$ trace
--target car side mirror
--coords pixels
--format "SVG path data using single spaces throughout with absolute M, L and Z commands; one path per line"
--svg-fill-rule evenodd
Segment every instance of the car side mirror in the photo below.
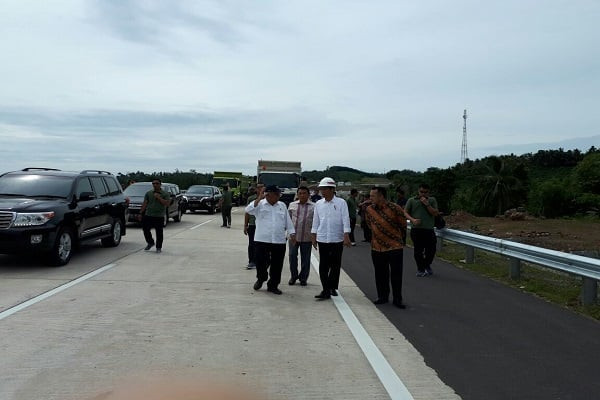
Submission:
M 96 196 L 94 192 L 82 192 L 79 197 L 79 201 L 87 201 L 96 199 Z

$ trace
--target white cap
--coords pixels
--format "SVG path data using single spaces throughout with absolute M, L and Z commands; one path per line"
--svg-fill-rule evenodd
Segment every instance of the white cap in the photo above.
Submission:
M 332 178 L 326 177 L 320 180 L 318 187 L 331 187 L 335 188 L 336 187 L 336 183 Z

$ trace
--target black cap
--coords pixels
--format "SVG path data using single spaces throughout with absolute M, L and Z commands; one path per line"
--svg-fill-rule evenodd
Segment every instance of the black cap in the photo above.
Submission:
M 265 192 L 267 193 L 271 192 L 280 193 L 280 190 L 277 185 L 268 185 L 267 187 L 266 185 Z

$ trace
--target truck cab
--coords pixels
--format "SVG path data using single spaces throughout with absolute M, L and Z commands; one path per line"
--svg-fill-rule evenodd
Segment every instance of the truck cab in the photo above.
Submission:
M 266 185 L 277 185 L 281 191 L 281 196 L 280 200 L 287 205 L 295 199 L 297 190 L 300 184 L 301 176 L 301 163 L 294 161 L 279 161 L 259 160 L 257 171 L 257 182 Z

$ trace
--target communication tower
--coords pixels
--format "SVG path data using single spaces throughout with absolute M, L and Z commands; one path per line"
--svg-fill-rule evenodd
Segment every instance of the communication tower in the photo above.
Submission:
M 463 163 L 468 159 L 467 142 L 467 130 L 466 125 L 467 115 L 467 111 L 465 108 L 463 116 L 464 121 L 463 130 L 463 136 L 461 150 L 461 163 Z

